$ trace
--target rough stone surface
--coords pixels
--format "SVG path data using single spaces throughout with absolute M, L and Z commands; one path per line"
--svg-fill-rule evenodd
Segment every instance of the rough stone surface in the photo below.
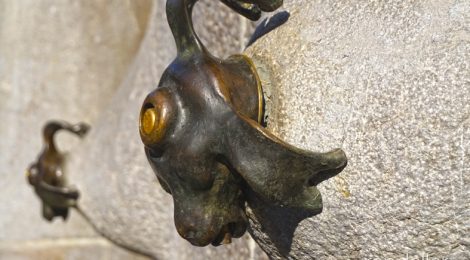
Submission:
M 2 180 L 0 184 L 0 258 L 17 259 L 88 259 L 129 259 L 140 258 L 98 238 L 92 227 L 74 210 L 67 222 L 57 221 L 48 224 L 41 218 L 39 201 L 25 180 L 24 170 L 36 157 L 41 148 L 40 130 L 46 120 L 63 119 L 73 122 L 84 121 L 92 124 L 92 132 L 85 143 L 67 135 L 59 135 L 59 144 L 63 151 L 69 151 L 70 182 L 78 184 L 82 191 L 81 209 L 98 231 L 122 245 L 161 259 L 204 259 L 229 257 L 233 259 L 265 259 L 265 255 L 248 235 L 230 247 L 195 249 L 177 235 L 173 224 L 171 198 L 162 191 L 145 159 L 137 129 L 137 117 L 140 104 L 147 93 L 155 87 L 163 70 L 175 55 L 173 39 L 170 34 L 164 13 L 165 1 L 96 1 L 92 2 L 52 1 L 8 1 L 0 3 L 0 134 L 0 160 Z M 210 50 L 216 55 L 223 57 L 242 51 L 254 26 L 216 1 L 206 0 L 198 4 L 195 11 L 195 27 Z M 80 151 L 73 151 L 76 146 L 84 146 Z M 129 70 L 129 66 L 135 58 L 135 65 Z M 141 47 L 140 54 L 136 57 L 137 50 Z
M 29 241 L 1 243 L 0 246 L 0 259 L 13 260 L 79 260 L 88 259 L 111 260 L 146 260 L 148 257 L 138 255 L 115 246 L 108 241 L 102 238 L 69 238 L 67 239 L 58 239 L 34 241 Z
M 257 204 L 250 211 L 252 235 L 266 252 L 274 258 L 307 259 L 423 259 L 470 259 L 470 174 L 470 1 L 454 1 L 321 1 L 293 0 L 285 2 L 284 8 L 290 13 L 290 20 L 257 42 L 246 52 L 253 57 L 262 74 L 267 94 L 268 128 L 287 141 L 297 146 L 311 150 L 324 151 L 337 147 L 343 148 L 348 155 L 349 165 L 342 173 L 319 186 L 323 196 L 324 209 L 322 214 L 304 220 L 295 214 Z
M 88 1 L 27 0 L 23 1 L 0 1 L 0 200 L 0 244 L 4 250 L 5 243 L 50 239 L 97 236 L 92 227 L 76 214 L 71 214 L 67 223 L 56 219 L 52 224 L 42 220 L 39 201 L 26 181 L 25 170 L 30 163 L 35 160 L 42 146 L 41 128 L 48 119 L 63 119 L 72 122 L 83 121 L 93 123 L 100 111 L 109 102 L 110 94 L 114 92 L 135 55 L 145 31 L 151 7 L 151 1 Z M 79 144 L 77 139 L 64 134 L 59 136 L 60 147 L 66 151 Z
M 255 59 L 263 79 L 267 99 L 268 128 L 287 141 L 303 148 L 319 151 L 342 147 L 349 156 L 349 165 L 342 174 L 318 186 L 323 195 L 324 209 L 322 214 L 306 219 L 298 214 L 253 201 L 249 211 L 252 235 L 272 258 L 308 259 L 431 258 L 470 259 L 470 192 L 468 188 L 470 157 L 470 46 L 470 3 L 464 0 L 412 1 L 380 1 L 286 0 L 284 9 L 291 13 L 285 24 L 260 39 L 246 52 Z M 93 231 L 74 211 L 69 223 L 45 224 L 39 217 L 39 204 L 24 180 L 23 170 L 40 150 L 39 130 L 46 119 L 59 118 L 92 122 L 93 130 L 83 142 L 67 137 L 64 148 L 71 151 L 70 180 L 82 190 L 80 207 L 100 233 L 120 244 L 159 259 L 261 259 L 266 257 L 249 237 L 237 240 L 232 246 L 197 248 L 180 238 L 173 226 L 171 197 L 160 188 L 144 156 L 137 127 L 139 109 L 144 96 L 155 87 L 164 69 L 174 56 L 174 44 L 164 16 L 164 0 L 150 2 L 143 1 L 116 2 L 96 1 L 88 10 L 82 2 L 58 1 L 51 5 L 36 1 L 23 2 L 31 5 L 31 9 L 18 8 L 13 1 L 0 2 L 0 149 L 1 181 L 0 226 L 0 257 L 14 257 L 15 248 L 11 243 L 42 238 L 96 237 Z M 195 28 L 214 55 L 224 57 L 242 50 L 252 25 L 214 1 L 206 0 L 196 6 Z M 116 7 L 117 16 L 106 13 Z M 135 58 L 132 67 L 128 70 L 129 62 Z M 95 249 L 100 254 L 108 249 Z M 60 40 L 50 41 L 59 34 Z M 124 10 L 134 10 L 132 16 Z M 32 12 L 40 7 L 40 14 Z

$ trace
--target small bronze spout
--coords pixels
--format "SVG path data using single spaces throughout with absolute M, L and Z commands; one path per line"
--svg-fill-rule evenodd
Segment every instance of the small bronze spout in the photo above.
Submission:
M 65 156 L 58 151 L 54 141 L 54 137 L 57 132 L 61 130 L 66 130 L 82 138 L 87 133 L 89 126 L 83 123 L 75 125 L 71 125 L 65 122 L 59 121 L 49 121 L 43 129 L 44 147 L 38 158 L 38 160 L 29 167 L 27 171 L 27 178 L 30 184 L 33 186 L 36 193 L 42 202 L 42 209 L 43 217 L 50 222 L 54 217 L 59 216 L 65 220 L 68 215 L 68 211 L 69 207 L 74 207 L 79 196 L 78 190 L 67 186 L 66 181 L 64 168 L 65 164 Z
M 233 237 L 241 237 L 248 226 L 245 211 L 245 190 L 249 189 L 269 203 L 316 213 L 322 210 L 321 194 L 315 186 L 322 181 L 337 174 L 346 166 L 347 160 L 344 152 L 339 149 L 326 153 L 318 153 L 301 150 L 290 145 L 277 138 L 261 126 L 263 115 L 263 105 L 262 86 L 254 65 L 248 57 L 241 55 L 234 55 L 223 61 L 208 52 L 196 35 L 192 26 L 191 11 L 197 0 L 167 0 L 167 16 L 177 47 L 177 56 L 163 74 L 158 87 L 145 98 L 140 114 L 140 133 L 148 160 L 163 188 L 173 196 L 175 225 L 179 234 L 194 245 L 201 246 L 211 244 L 229 243 Z M 258 18 L 258 12 L 275 10 L 283 1 L 253 0 L 240 1 L 232 0 L 221 0 L 235 10 L 251 18 Z

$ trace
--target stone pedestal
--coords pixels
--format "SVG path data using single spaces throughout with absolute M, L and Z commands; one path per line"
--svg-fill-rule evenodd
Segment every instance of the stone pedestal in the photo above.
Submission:
M 299 1 L 285 1 L 284 9 L 291 14 L 286 23 L 259 40 L 247 51 L 261 71 L 267 94 L 268 128 L 291 144 L 310 150 L 325 151 L 337 147 L 343 148 L 348 156 L 348 166 L 342 173 L 319 186 L 323 199 L 324 209 L 322 214 L 303 220 L 301 216 L 255 204 L 251 212 L 252 235 L 266 252 L 274 258 L 311 259 L 389 259 L 408 258 L 468 259 L 470 250 L 468 236 L 470 232 L 470 173 L 470 3 L 466 1 Z

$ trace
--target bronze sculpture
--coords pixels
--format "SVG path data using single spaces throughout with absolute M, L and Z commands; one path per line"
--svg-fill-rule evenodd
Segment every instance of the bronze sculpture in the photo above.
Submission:
M 31 165 L 27 171 L 27 176 L 29 183 L 33 186 L 36 193 L 42 202 L 42 211 L 43 217 L 50 222 L 54 217 L 59 216 L 66 220 L 69 208 L 76 206 L 76 202 L 79 196 L 78 190 L 67 186 L 64 169 L 65 160 L 65 156 L 58 151 L 54 139 L 55 134 L 61 130 L 66 130 L 82 138 L 87 133 L 89 126 L 82 123 L 76 125 L 72 125 L 66 122 L 60 121 L 48 121 L 43 129 L 44 147 L 36 162 Z
M 346 166 L 347 160 L 344 152 L 339 149 L 325 153 L 318 153 L 301 150 L 282 141 L 262 127 L 263 103 L 261 84 L 254 66 L 248 56 L 234 55 L 225 60 L 218 59 L 210 54 L 199 40 L 193 29 L 191 17 L 191 11 L 197 0 L 168 0 L 166 8 L 168 21 L 174 36 L 177 48 L 177 56 L 165 71 L 157 88 L 146 97 L 140 113 L 140 133 L 148 160 L 163 188 L 173 196 L 175 225 L 179 234 L 196 246 L 217 245 L 230 242 L 232 237 L 241 237 L 247 228 L 247 218 L 245 212 L 245 196 L 249 190 L 266 201 L 277 205 L 317 213 L 322 211 L 321 195 L 315 185 L 337 174 Z M 282 1 L 256 0 L 220 0 L 250 19 L 258 19 L 261 11 L 272 11 L 282 5 Z

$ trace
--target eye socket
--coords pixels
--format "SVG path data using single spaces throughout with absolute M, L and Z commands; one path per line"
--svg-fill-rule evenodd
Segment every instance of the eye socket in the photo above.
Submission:
M 168 132 L 172 122 L 175 118 L 174 107 L 170 94 L 166 89 L 158 89 L 147 96 L 142 107 L 140 114 L 139 126 L 141 138 L 144 144 L 151 147 L 161 144 Z

